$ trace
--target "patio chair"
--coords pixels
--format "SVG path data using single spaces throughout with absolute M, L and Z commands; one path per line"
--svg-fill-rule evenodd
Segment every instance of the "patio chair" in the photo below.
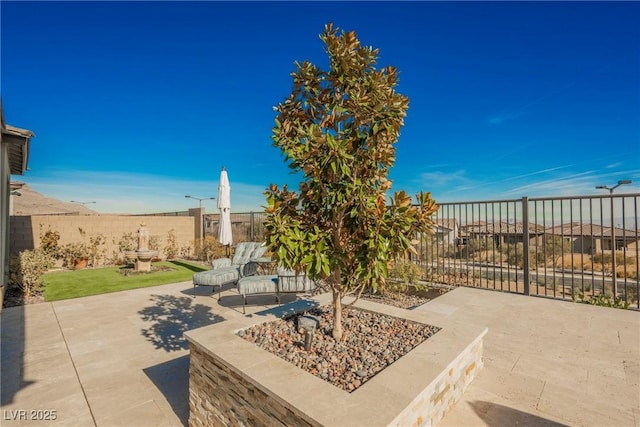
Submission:
M 310 279 L 303 273 L 296 274 L 293 270 L 289 270 L 278 266 L 276 275 L 257 275 L 246 277 L 239 279 L 237 286 L 238 293 L 243 297 L 243 314 L 246 314 L 247 297 L 250 295 L 269 294 L 275 294 L 277 303 L 280 304 L 280 295 L 286 293 L 300 293 L 313 291 L 316 287 L 316 283 Z
M 220 293 L 223 285 L 232 284 L 236 284 L 240 278 L 246 277 L 256 274 L 258 265 L 255 260 L 262 257 L 268 248 L 261 242 L 241 242 L 236 247 L 233 259 L 225 258 L 216 259 L 211 262 L 212 268 L 213 269 L 193 274 L 194 299 L 196 295 L 196 286 L 212 286 L 212 292 L 218 287 L 218 296 L 220 299 Z

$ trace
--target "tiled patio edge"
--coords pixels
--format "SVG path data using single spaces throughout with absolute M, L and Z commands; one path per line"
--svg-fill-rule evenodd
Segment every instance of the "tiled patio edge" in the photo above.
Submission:
M 189 425 L 193 427 L 220 425 L 272 425 L 277 424 L 310 426 L 411 425 L 431 425 L 437 423 L 451 406 L 461 398 L 463 392 L 482 367 L 482 343 L 488 328 L 471 325 L 459 325 L 450 319 L 435 323 L 432 315 L 361 301 L 357 303 L 361 308 L 438 326 L 443 329 L 380 373 L 353 393 L 348 393 L 235 336 L 236 332 L 257 323 L 273 320 L 273 315 L 237 318 L 188 332 L 191 354 L 189 399 L 190 407 Z M 325 296 L 314 298 L 318 304 L 323 304 L 329 299 Z
M 480 335 L 443 371 L 429 385 L 390 425 L 395 426 L 410 426 L 423 425 L 432 426 L 437 424 L 451 407 L 461 399 L 464 392 L 483 366 L 483 340 L 486 330 Z

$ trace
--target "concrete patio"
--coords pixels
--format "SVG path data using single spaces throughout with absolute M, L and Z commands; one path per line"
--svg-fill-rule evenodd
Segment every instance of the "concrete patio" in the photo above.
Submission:
M 188 349 L 182 335 L 185 331 L 242 315 L 241 296 L 218 299 L 206 296 L 207 288 L 198 289 L 199 296 L 194 300 L 190 281 L 175 284 L 57 302 L 5 309 L 1 312 L 2 354 L 1 425 L 120 426 L 183 426 L 188 422 Z M 488 326 L 484 354 L 485 366 L 458 404 L 445 417 L 442 426 L 523 425 L 640 426 L 640 313 L 468 288 L 458 288 L 420 307 L 437 318 L 455 316 L 457 321 Z M 253 304 L 246 312 L 253 313 L 273 306 Z M 272 297 L 251 301 L 273 304 Z M 53 421 L 35 420 L 49 416 Z

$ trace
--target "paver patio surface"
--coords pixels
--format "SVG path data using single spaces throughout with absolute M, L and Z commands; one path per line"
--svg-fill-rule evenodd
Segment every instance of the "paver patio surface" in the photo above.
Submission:
M 640 312 L 624 310 L 469 288 L 460 288 L 422 306 L 417 309 L 437 313 L 464 323 L 485 325 L 490 329 L 484 340 L 484 367 L 466 391 L 463 397 L 442 420 L 440 426 L 513 425 L 640 426 Z
M 1 372 L 2 426 L 34 425 L 91 426 L 183 426 L 188 421 L 188 348 L 181 334 L 185 331 L 242 315 L 241 297 L 209 298 L 206 288 L 200 288 L 194 300 L 190 281 L 175 284 L 35 305 L 5 309 L 1 313 Z M 490 331 L 485 339 L 485 366 L 458 404 L 446 415 L 441 426 L 474 425 L 640 425 L 640 313 L 460 287 L 419 308 L 443 317 L 456 316 L 457 321 L 487 325 Z M 248 315 L 272 306 L 274 297 L 254 298 L 247 310 Z M 47 416 L 55 421 L 36 420 Z

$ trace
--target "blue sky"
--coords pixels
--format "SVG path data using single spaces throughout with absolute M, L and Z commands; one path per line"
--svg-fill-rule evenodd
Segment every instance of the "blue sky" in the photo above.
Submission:
M 145 213 L 184 210 L 199 203 L 183 196 L 216 197 L 220 168 L 226 166 L 232 186 L 232 211 L 260 210 L 265 203 L 262 193 L 270 183 L 297 185 L 270 138 L 275 115 L 272 107 L 289 95 L 294 61 L 308 60 L 326 69 L 327 61 L 319 35 L 328 21 L 345 30 L 355 30 L 363 44 L 380 48 L 379 66 L 394 65 L 400 70 L 399 92 L 410 98 L 410 108 L 397 145 L 397 162 L 390 175 L 396 190 L 431 191 L 438 202 L 548 196 L 601 194 L 595 185 L 613 185 L 621 178 L 635 181 L 616 192 L 640 192 L 640 2 L 65 2 L 1 2 L 1 83 L 5 122 L 34 131 L 27 174 L 11 178 L 30 184 L 37 192 L 64 200 L 97 201 L 89 207 L 103 213 Z M 214 201 L 204 201 L 207 212 L 217 212 Z

